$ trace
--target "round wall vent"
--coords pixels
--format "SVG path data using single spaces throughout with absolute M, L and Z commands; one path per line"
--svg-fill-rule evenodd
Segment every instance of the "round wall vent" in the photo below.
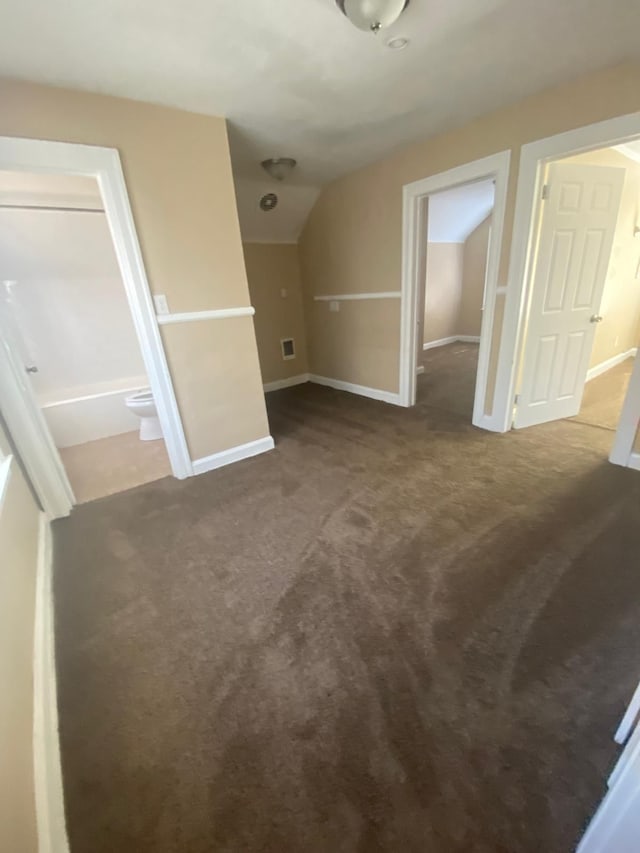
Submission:
M 273 210 L 277 206 L 278 202 L 278 198 L 276 194 L 272 193 L 268 193 L 263 196 L 260 200 L 259 205 L 262 210 L 266 212 Z

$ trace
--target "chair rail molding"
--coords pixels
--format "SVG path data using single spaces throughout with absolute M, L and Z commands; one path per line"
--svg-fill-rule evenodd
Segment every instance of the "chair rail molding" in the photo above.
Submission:
M 182 312 L 163 314 L 156 314 L 156 319 L 159 325 L 166 325 L 178 323 L 208 320 L 217 320 L 237 317 L 252 316 L 255 314 L 255 309 L 251 306 L 245 306 L 243 307 L 235 307 L 220 309 L 211 309 L 189 312 Z

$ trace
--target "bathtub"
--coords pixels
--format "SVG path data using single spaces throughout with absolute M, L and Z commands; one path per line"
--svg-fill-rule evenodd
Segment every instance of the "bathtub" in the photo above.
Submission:
M 40 397 L 38 401 L 57 447 L 64 448 L 139 429 L 139 419 L 125 406 L 125 398 L 131 394 L 148 387 L 148 378 L 143 375 L 115 380 L 78 388 L 69 389 L 44 397 Z

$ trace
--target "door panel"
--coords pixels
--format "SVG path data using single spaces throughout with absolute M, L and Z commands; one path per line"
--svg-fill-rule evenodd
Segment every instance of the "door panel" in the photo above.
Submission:
M 531 297 L 518 405 L 513 425 L 523 427 L 575 415 L 579 412 L 596 328 L 595 324 L 602 297 L 617 221 L 625 174 L 625 169 L 586 165 L 555 163 L 549 167 L 547 181 L 548 193 L 542 207 L 537 257 L 534 266 Z

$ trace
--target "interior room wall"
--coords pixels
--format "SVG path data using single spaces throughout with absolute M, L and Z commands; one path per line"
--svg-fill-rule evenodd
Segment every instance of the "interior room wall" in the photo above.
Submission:
M 243 245 L 251 302 L 255 309 L 254 323 L 263 384 L 287 379 L 308 372 L 307 348 L 297 244 L 261 243 L 244 243 Z M 283 360 L 280 341 L 285 338 L 294 338 L 296 358 L 288 360 Z
M 459 317 L 462 293 L 463 275 L 463 255 L 464 245 L 460 243 L 445 243 L 429 242 L 427 245 L 425 306 L 423 330 L 423 342 L 427 344 L 458 335 Z
M 171 313 L 249 306 L 249 298 L 232 177 L 226 126 L 224 119 L 123 99 L 10 80 L 0 81 L 0 135 L 100 145 L 118 149 L 151 290 L 166 295 Z M 224 319 L 162 326 L 162 337 L 191 456 L 198 459 L 269 434 L 252 317 Z
M 484 296 L 487 260 L 492 219 L 490 215 L 472 231 L 465 241 L 463 248 L 461 296 L 457 322 L 459 335 L 480 337 L 482 319 L 482 308 Z
M 115 380 L 131 380 L 146 382 L 144 365 L 104 213 L 84 213 L 20 210 L 0 210 L 0 279 L 12 281 L 12 301 L 30 362 L 38 366 L 38 373 L 32 376 L 33 386 L 41 402 L 53 401 L 91 391 Z
M 0 754 L 0 850 L 24 853 L 35 853 L 38 849 L 34 783 L 33 729 L 33 665 L 38 526 L 39 510 L 17 465 L 13 464 L 7 490 L 0 502 L 0 648 Z M 0 455 L 10 453 L 6 437 L 0 426 Z
M 639 342 L 640 312 L 640 236 L 634 236 L 634 229 L 640 226 L 640 163 L 634 161 L 612 148 L 605 148 L 568 158 L 563 162 L 571 162 L 624 168 L 626 172 L 620 208 L 600 310 L 603 320 L 597 327 L 589 367 L 594 367 L 614 357 L 636 348 Z
M 528 142 L 605 119 L 637 111 L 640 86 L 640 62 L 631 62 L 579 77 L 573 81 L 522 100 L 512 106 L 486 115 L 453 130 L 397 150 L 391 156 L 347 175 L 325 186 L 308 219 L 299 241 L 305 305 L 310 307 L 308 328 L 311 371 L 393 392 L 398 391 L 400 300 L 361 300 L 350 322 L 345 313 L 329 316 L 327 303 L 313 303 L 313 294 L 401 290 L 402 242 L 402 187 L 406 184 L 509 148 L 512 153 L 504 234 L 498 285 L 506 285 L 511 243 L 520 147 Z M 498 349 L 504 310 L 504 295 L 498 295 L 487 399 L 488 412 L 492 410 Z M 354 328 L 375 327 L 377 336 L 375 349 L 349 332 Z M 331 372 L 336 364 L 342 365 L 340 377 Z M 381 318 L 379 303 L 385 302 L 386 313 Z

